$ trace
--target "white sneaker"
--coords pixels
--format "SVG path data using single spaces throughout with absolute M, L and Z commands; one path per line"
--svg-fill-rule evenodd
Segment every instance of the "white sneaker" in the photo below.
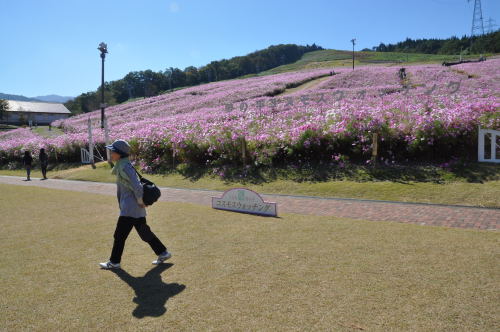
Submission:
M 109 261 L 104 263 L 99 263 L 100 267 L 103 269 L 109 270 L 110 269 L 120 269 L 121 267 L 119 263 L 115 264 Z
M 152 264 L 156 265 L 160 264 L 166 260 L 167 260 L 172 257 L 172 254 L 170 252 L 166 251 L 165 252 L 159 255 L 157 260 L 153 261 Z

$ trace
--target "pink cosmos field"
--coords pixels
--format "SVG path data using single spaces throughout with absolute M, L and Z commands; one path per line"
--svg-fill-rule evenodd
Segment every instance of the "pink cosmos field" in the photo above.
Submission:
M 131 141 L 136 158 L 144 171 L 154 171 L 172 164 L 172 158 L 179 162 L 207 165 L 242 164 L 241 149 L 243 138 L 247 151 L 245 163 L 258 166 L 294 161 L 317 160 L 336 161 L 350 159 L 364 162 L 371 154 L 373 132 L 380 136 L 380 158 L 385 161 L 416 160 L 436 161 L 454 157 L 474 159 L 478 126 L 500 130 L 500 59 L 490 59 L 484 62 L 445 67 L 436 64 L 407 66 L 404 81 L 398 76 L 399 66 L 370 66 L 358 67 L 353 71 L 344 68 L 313 70 L 217 82 L 184 89 L 154 97 L 109 107 L 106 111 L 112 140 L 119 138 Z M 22 150 L 29 149 L 35 153 L 40 147 L 44 147 L 61 161 L 78 161 L 81 148 L 87 145 L 87 121 L 90 116 L 94 130 L 94 139 L 102 153 L 104 141 L 103 133 L 100 127 L 100 110 L 52 123 L 64 130 L 65 134 L 51 138 L 44 138 L 33 133 L 28 129 L 17 129 L 0 135 L 0 165 L 19 159 Z M 281 95 L 285 88 L 294 87 L 310 80 L 329 76 L 311 88 Z M 337 75 L 328 76 L 332 69 Z

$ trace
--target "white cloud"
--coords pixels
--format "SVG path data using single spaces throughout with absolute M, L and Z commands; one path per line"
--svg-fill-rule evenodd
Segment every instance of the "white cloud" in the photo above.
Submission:
M 194 49 L 192 50 L 191 50 L 189 54 L 191 58 L 195 59 L 199 59 L 201 56 L 200 52 L 199 51 L 199 50 Z
M 179 4 L 175 1 L 173 1 L 169 3 L 169 8 L 170 12 L 175 13 L 179 12 L 180 8 Z
M 114 47 L 117 49 L 115 50 L 121 51 L 126 49 L 126 44 L 120 42 L 116 42 L 118 43 L 114 44 Z

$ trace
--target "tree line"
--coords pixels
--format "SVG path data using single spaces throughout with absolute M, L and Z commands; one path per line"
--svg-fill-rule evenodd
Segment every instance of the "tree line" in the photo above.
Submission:
M 447 39 L 415 39 L 408 38 L 404 41 L 393 44 L 387 44 L 381 43 L 377 46 L 372 48 L 373 51 L 384 52 L 422 53 L 429 54 L 443 54 L 448 55 L 464 53 L 469 54 L 494 53 L 500 53 L 500 30 L 479 36 L 463 36 L 461 39 L 455 36 Z
M 130 99 L 151 97 L 179 88 L 217 81 L 231 79 L 247 75 L 255 74 L 282 65 L 293 63 L 300 59 L 304 53 L 324 49 L 316 44 L 303 46 L 292 44 L 279 44 L 242 56 L 235 57 L 212 62 L 199 68 L 190 66 L 182 70 L 178 68 L 169 67 L 162 71 L 157 72 L 150 70 L 131 72 L 121 79 L 104 83 L 105 103 L 109 106 L 124 102 Z M 74 114 L 90 112 L 99 108 L 102 100 L 99 87 L 97 90 L 81 94 L 74 99 L 64 104 Z

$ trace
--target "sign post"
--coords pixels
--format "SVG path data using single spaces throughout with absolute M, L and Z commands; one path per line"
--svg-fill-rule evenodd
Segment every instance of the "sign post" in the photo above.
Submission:
M 109 135 L 109 131 L 108 122 L 106 117 L 104 117 L 104 128 L 105 144 L 108 145 L 110 144 Z M 106 157 L 109 165 L 112 166 L 113 166 L 110 155 L 110 150 L 108 149 L 106 149 Z
M 251 190 L 244 188 L 234 188 L 224 192 L 220 198 L 212 197 L 212 208 L 217 209 L 252 214 L 277 217 L 277 204 L 274 202 L 265 202 L 259 194 Z
M 88 119 L 88 132 L 89 150 L 89 158 L 93 169 L 97 168 L 96 167 L 94 161 L 94 145 L 92 131 L 92 125 L 90 117 Z

